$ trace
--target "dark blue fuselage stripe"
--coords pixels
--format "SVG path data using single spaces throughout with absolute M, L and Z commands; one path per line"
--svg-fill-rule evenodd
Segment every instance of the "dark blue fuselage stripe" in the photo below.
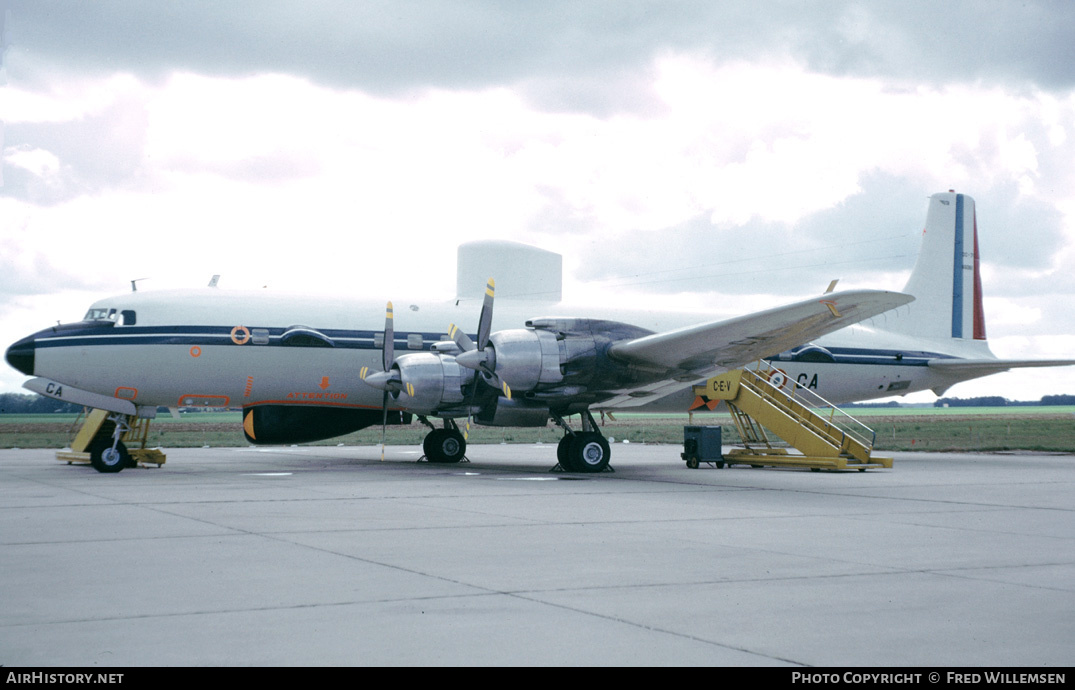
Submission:
M 964 237 L 963 226 L 964 198 L 963 194 L 956 194 L 956 200 L 955 235 L 953 265 L 952 320 L 952 338 L 963 338 L 963 252 Z
M 99 329 L 87 328 L 83 330 L 51 332 L 47 330 L 37 334 L 33 341 L 36 348 L 47 348 L 116 345 L 205 345 L 237 346 L 231 335 L 231 327 L 219 327 L 175 326 L 171 327 L 108 327 Z M 375 343 L 375 337 L 380 336 L 382 332 L 366 331 L 327 330 L 322 332 L 332 338 L 337 349 L 380 349 Z M 270 331 L 269 343 L 259 345 L 248 342 L 242 347 L 289 347 L 307 349 L 302 346 L 280 344 L 280 335 L 287 329 L 265 329 Z M 412 351 L 408 344 L 407 337 L 416 333 L 397 333 L 394 339 L 396 350 L 401 353 Z M 422 333 L 424 351 L 433 343 L 443 339 L 444 334 Z

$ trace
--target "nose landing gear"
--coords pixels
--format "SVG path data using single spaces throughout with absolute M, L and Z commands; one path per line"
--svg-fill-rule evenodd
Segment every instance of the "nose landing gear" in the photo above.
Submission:
M 106 473 L 120 472 L 125 467 L 132 466 L 131 456 L 121 439 L 130 429 L 127 416 L 120 414 L 109 415 L 108 421 L 114 423 L 111 441 L 106 437 L 98 437 L 90 445 L 89 449 L 91 466 L 99 472 Z

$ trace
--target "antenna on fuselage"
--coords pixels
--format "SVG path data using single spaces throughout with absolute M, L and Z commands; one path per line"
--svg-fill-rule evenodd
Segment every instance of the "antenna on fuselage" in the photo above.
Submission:
M 209 282 L 208 287 L 212 288 L 216 288 L 221 274 L 214 274 Z
M 148 279 L 149 278 L 138 278 L 140 279 L 136 279 L 129 281 L 131 282 L 132 292 L 137 292 L 137 282 Z

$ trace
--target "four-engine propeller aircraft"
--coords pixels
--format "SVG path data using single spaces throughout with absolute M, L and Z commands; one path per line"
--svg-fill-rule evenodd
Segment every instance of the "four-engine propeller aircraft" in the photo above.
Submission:
M 94 303 L 82 321 L 50 327 L 12 344 L 6 352 L 7 362 L 32 378 L 24 386 L 43 395 L 112 412 L 117 430 L 111 442 L 90 447 L 93 466 L 102 471 L 119 471 L 129 459 L 119 437 L 132 416 L 154 416 L 157 406 L 243 407 L 243 429 L 250 442 L 262 444 L 298 443 L 341 435 L 370 425 L 409 422 L 412 414 L 432 427 L 423 446 L 429 461 L 457 463 L 463 456 L 466 440 L 454 420 L 473 417 L 478 423 L 501 426 L 544 426 L 551 417 L 566 430 L 557 455 L 566 470 L 597 472 L 608 466 L 610 451 L 589 410 L 614 397 L 653 394 L 643 388 L 663 381 L 684 386 L 718 372 L 738 367 L 911 301 L 900 293 L 861 290 L 834 293 L 735 319 L 668 328 L 669 315 L 639 314 L 633 323 L 590 317 L 534 317 L 533 305 L 514 303 L 496 311 L 499 322 L 526 323 L 524 328 L 493 330 L 493 285 L 490 281 L 474 338 L 451 325 L 470 304 L 411 305 L 403 318 L 393 319 L 391 305 L 383 328 L 373 325 L 385 307 L 362 302 L 319 302 L 264 293 L 231 293 L 221 290 L 134 292 Z M 571 430 L 564 418 L 579 413 L 583 429 Z M 435 428 L 429 419 L 443 419 L 443 428 Z
M 46 328 L 9 346 L 6 361 L 32 378 L 24 386 L 43 395 L 109 411 L 117 425 L 114 437 L 91 448 L 92 464 L 100 471 L 120 471 L 129 458 L 119 438 L 131 416 L 153 417 L 158 406 L 242 407 L 246 439 L 257 444 L 299 443 L 342 435 L 371 425 L 408 423 L 413 415 L 431 428 L 422 446 L 431 462 L 459 462 L 467 443 L 455 419 L 499 426 L 545 426 L 551 418 L 566 431 L 556 454 L 564 469 L 594 473 L 607 467 L 611 452 L 590 411 L 648 406 L 686 408 L 683 391 L 712 375 L 770 357 L 788 376 L 840 400 L 865 399 L 929 388 L 943 389 L 955 382 L 1015 367 L 1073 363 L 1068 361 L 1034 362 L 993 359 L 984 341 L 972 200 L 964 195 L 940 194 L 931 198 L 924 245 L 906 294 L 867 290 L 837 292 L 737 318 L 697 323 L 697 315 L 594 313 L 583 316 L 537 316 L 534 303 L 513 301 L 494 310 L 493 283 L 490 279 L 474 336 L 453 325 L 473 318 L 474 303 L 463 300 L 436 304 L 411 304 L 396 321 L 390 303 L 383 323 L 384 302 L 318 301 L 263 292 L 237 293 L 219 290 L 135 292 L 95 302 L 82 321 Z M 837 331 L 883 313 L 887 326 Z M 544 314 L 571 313 L 564 305 L 545 306 Z M 572 429 L 565 420 L 578 413 L 582 429 Z M 850 333 L 851 347 L 838 347 L 836 338 Z M 496 331 L 494 324 L 526 325 Z

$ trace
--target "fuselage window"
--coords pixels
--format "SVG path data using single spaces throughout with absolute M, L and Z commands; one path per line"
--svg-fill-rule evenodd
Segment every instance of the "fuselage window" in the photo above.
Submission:
M 408 349 L 417 350 L 423 349 L 424 343 L 423 337 L 421 333 L 412 333 L 407 335 L 407 343 Z

